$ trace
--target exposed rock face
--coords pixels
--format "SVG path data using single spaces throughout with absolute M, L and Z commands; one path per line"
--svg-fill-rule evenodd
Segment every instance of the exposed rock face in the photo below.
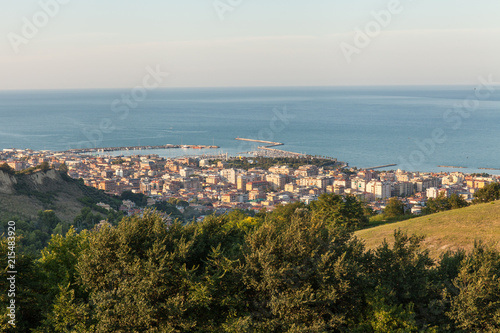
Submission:
M 30 189 L 43 192 L 56 191 L 64 187 L 71 186 L 63 180 L 59 172 L 52 169 L 45 172 L 40 171 L 32 174 L 20 176 L 17 180 L 17 182 L 22 182 L 27 185 Z
M 14 194 L 15 192 L 14 185 L 17 184 L 17 180 L 15 176 L 9 174 L 1 170 L 0 171 L 0 193 L 7 194 Z
M 0 170 L 0 216 L 11 216 L 16 215 L 28 217 L 36 216 L 38 211 L 44 209 L 53 209 L 60 218 L 64 220 L 71 221 L 84 206 L 77 200 L 85 195 L 77 184 L 72 181 L 65 180 L 58 171 L 52 169 L 47 171 L 37 171 L 31 174 L 20 174 L 12 175 L 6 172 Z

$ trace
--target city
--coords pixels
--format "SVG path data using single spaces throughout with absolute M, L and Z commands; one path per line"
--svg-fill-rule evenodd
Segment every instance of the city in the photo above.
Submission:
M 70 177 L 83 180 L 85 185 L 93 187 L 112 195 L 120 195 L 126 191 L 145 194 L 148 198 L 148 206 L 160 201 L 167 201 L 173 198 L 187 202 L 200 221 L 204 218 L 203 212 L 209 210 L 220 214 L 235 209 L 259 211 L 271 211 L 278 205 L 300 201 L 308 204 L 324 193 L 356 196 L 368 204 L 375 214 L 383 212 L 388 200 L 397 196 L 405 205 L 407 213 L 420 215 L 429 198 L 448 197 L 455 193 L 470 203 L 475 192 L 492 182 L 499 182 L 499 177 L 486 174 L 467 174 L 460 172 L 443 172 L 439 173 L 395 171 L 379 171 L 350 168 L 341 162 L 326 161 L 325 166 L 311 164 L 311 157 L 294 157 L 296 168 L 285 165 L 276 165 L 266 168 L 259 167 L 258 158 L 250 157 L 226 157 L 222 159 L 210 159 L 191 157 L 165 158 L 157 155 L 105 156 L 78 154 L 73 151 L 61 152 L 7 149 L 0 152 L 0 164 L 6 163 L 16 172 L 45 163 L 56 169 L 64 168 Z M 129 215 L 143 211 L 126 200 L 120 209 Z M 179 210 L 183 211 L 185 207 L 178 206 Z M 242 160 L 247 167 L 237 168 L 243 165 Z M 273 163 L 274 158 L 266 157 Z M 106 209 L 111 207 L 102 204 Z

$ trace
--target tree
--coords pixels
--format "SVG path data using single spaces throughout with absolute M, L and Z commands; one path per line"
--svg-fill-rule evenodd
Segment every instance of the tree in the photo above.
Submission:
M 325 220 L 330 225 L 333 227 L 342 227 L 347 230 L 352 231 L 360 229 L 368 224 L 368 219 L 364 212 L 364 204 L 354 196 L 349 195 L 344 197 L 339 195 L 331 194 L 323 194 L 319 196 L 318 200 L 311 202 L 310 207 L 311 211 L 316 218 Z
M 15 172 L 15 170 L 6 163 L 4 163 L 0 165 L 0 171 L 3 171 L 9 174 L 14 174 Z
M 69 169 L 68 170 L 68 165 L 67 167 L 66 163 L 62 163 L 59 167 L 59 171 L 64 174 L 67 174 Z
M 452 193 L 448 199 L 451 209 L 456 209 L 465 207 L 469 206 L 469 203 L 461 196 L 455 193 Z
M 393 197 L 395 198 L 390 198 L 384 210 L 384 213 L 385 217 L 390 218 L 396 218 L 404 215 L 405 213 L 405 206 L 402 202 L 402 201 L 397 198 Z
M 101 215 L 99 214 L 93 214 L 91 209 L 89 207 L 85 207 L 81 210 L 80 214 L 75 217 L 73 223 L 74 225 L 79 231 L 85 229 L 91 229 L 103 219 Z
M 83 251 L 77 266 L 80 283 L 89 293 L 89 303 L 94 305 L 91 310 L 89 323 L 95 323 L 95 331 L 103 332 L 114 331 L 132 332 L 219 331 L 219 323 L 231 315 L 229 309 L 238 302 L 232 299 L 238 294 L 237 284 L 232 277 L 229 258 L 238 255 L 239 248 L 238 243 L 243 242 L 244 232 L 233 228 L 227 229 L 223 227 L 227 222 L 227 217 L 211 217 L 199 224 L 194 224 L 184 227 L 178 223 L 168 226 L 158 214 L 148 211 L 141 217 L 136 216 L 124 219 L 115 227 L 104 227 L 90 234 L 88 248 Z M 85 309 L 79 309 L 79 318 L 84 319 Z
M 41 252 L 42 256 L 38 261 L 38 266 L 45 275 L 45 279 L 53 290 L 55 296 L 55 290 L 59 290 L 58 285 L 65 286 L 69 284 L 73 289 L 76 284 L 77 275 L 76 266 L 79 258 L 83 250 L 89 247 L 88 243 L 89 233 L 85 230 L 78 234 L 72 226 L 64 236 L 56 234 L 52 236 L 47 246 Z M 80 294 L 84 292 L 82 290 Z
M 30 330 L 38 326 L 43 318 L 43 314 L 46 309 L 46 304 L 50 302 L 47 298 L 47 291 L 43 276 L 37 267 L 34 258 L 30 255 L 24 255 L 20 245 L 20 239 L 16 237 L 14 252 L 16 252 L 15 257 L 15 283 L 14 298 L 7 296 L 11 291 L 10 281 L 6 279 L 12 275 L 2 274 L 0 281 L 0 288 L 3 292 L 0 295 L 0 332 L 30 332 Z M 8 239 L 2 237 L 0 240 L 0 266 L 4 272 L 8 272 L 8 264 L 12 264 L 12 261 L 8 260 L 9 252 L 12 252 Z M 9 317 L 6 314 L 10 312 L 7 308 L 13 298 L 15 301 L 15 320 L 16 326 L 14 327 L 8 324 Z
M 451 209 L 451 205 L 447 197 L 442 193 L 436 198 L 429 198 L 423 211 L 424 214 L 431 214 L 443 211 L 449 210 Z
M 480 203 L 485 203 L 493 201 L 498 200 L 500 199 L 500 184 L 498 183 L 490 183 L 483 188 L 478 190 L 474 195 L 473 203 L 475 204 Z
M 364 332 L 420 332 L 418 325 L 415 319 L 415 314 L 413 308 L 413 304 L 409 304 L 405 305 L 401 304 L 394 304 L 394 291 L 389 291 L 380 286 L 376 286 L 374 291 L 369 292 L 367 296 L 367 318 L 360 323 L 358 330 Z
M 386 240 L 374 252 L 369 252 L 368 275 L 368 287 L 365 292 L 368 297 L 368 316 L 372 322 L 372 326 L 381 325 L 387 327 L 393 326 L 398 328 L 411 327 L 418 323 L 419 327 L 425 327 L 429 316 L 428 309 L 430 302 L 434 299 L 440 299 L 440 292 L 435 292 L 431 284 L 433 260 L 429 256 L 428 250 L 421 249 L 422 237 L 414 235 L 410 236 L 397 229 L 394 233 L 394 243 L 391 247 Z M 387 317 L 379 322 L 377 316 L 385 315 Z M 416 332 L 416 330 L 404 330 L 401 332 Z M 376 290 L 375 294 L 367 290 Z M 385 332 L 394 330 L 381 330 Z
M 125 191 L 121 194 L 120 199 L 123 200 L 129 200 L 133 202 L 138 206 L 141 207 L 145 207 L 147 204 L 147 196 L 141 193 L 134 193 L 131 191 Z
M 462 198 L 462 197 L 455 193 L 451 194 L 450 197 L 446 197 L 443 193 L 436 198 L 429 198 L 424 209 L 423 208 L 423 213 L 427 214 L 431 214 L 439 212 L 444 211 L 466 207 L 469 205 L 466 200 Z
M 48 162 L 45 161 L 40 164 L 40 169 L 45 172 L 49 170 L 50 168 L 50 166 Z
M 84 249 L 88 248 L 89 244 L 88 240 L 89 234 L 86 230 L 77 234 L 75 230 L 72 226 L 65 236 L 59 235 L 53 235 L 49 243 L 46 248 L 42 250 L 42 256 L 37 263 L 48 289 L 47 296 L 49 300 L 47 304 L 53 303 L 53 307 L 47 309 L 46 317 L 41 326 L 34 332 L 58 332 L 75 331 L 84 332 L 83 327 L 92 325 L 89 321 L 89 307 L 86 303 L 88 296 L 83 287 L 78 282 L 77 264 Z
M 247 327 L 246 331 L 269 332 L 316 332 L 339 331 L 346 328 L 349 322 L 359 310 L 360 302 L 360 261 L 362 257 L 363 246 L 355 240 L 341 240 L 337 238 L 335 230 L 324 220 L 318 220 L 302 211 L 297 211 L 290 220 L 284 221 L 277 219 L 267 220 L 254 232 L 249 234 L 246 238 L 244 263 L 240 269 L 245 289 L 245 300 L 247 307 L 245 313 L 240 314 L 232 327 L 236 331 Z
M 154 205 L 153 207 L 157 209 L 157 210 L 165 213 L 172 217 L 172 219 L 178 219 L 183 220 L 183 216 L 181 212 L 176 208 L 176 206 L 166 201 L 157 201 Z
M 496 332 L 500 331 L 500 253 L 494 248 L 485 246 L 480 243 L 476 243 L 472 253 L 463 260 L 457 278 L 453 281 L 454 285 L 458 290 L 458 294 L 451 298 L 451 310 L 448 316 L 455 321 L 459 327 L 467 331 L 482 332 Z
M 37 221 L 39 229 L 43 232 L 49 233 L 49 237 L 55 227 L 60 223 L 62 222 L 57 216 L 53 210 L 47 210 L 43 211 L 39 211 L 38 214 L 38 219 Z

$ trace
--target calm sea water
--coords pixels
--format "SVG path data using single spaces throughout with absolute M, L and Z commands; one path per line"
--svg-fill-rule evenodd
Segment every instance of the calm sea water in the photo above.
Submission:
M 22 148 L 64 150 L 69 148 L 175 144 L 214 144 L 221 147 L 220 151 L 232 154 L 253 149 L 257 145 L 233 140 L 238 137 L 284 142 L 284 150 L 335 157 L 354 166 L 365 167 L 396 163 L 406 169 L 426 171 L 451 170 L 436 167 L 442 165 L 469 167 L 463 172 L 474 172 L 481 168 L 500 168 L 500 133 L 497 128 L 500 123 L 500 87 L 487 97 L 476 98 L 473 86 L 433 87 L 394 87 L 254 88 L 163 89 L 148 92 L 144 100 L 126 104 L 120 100 L 130 90 L 34 91 L 0 92 L 0 148 Z M 166 156 L 192 153 L 197 151 L 156 151 Z M 465 101 L 474 107 L 467 110 L 455 107 Z

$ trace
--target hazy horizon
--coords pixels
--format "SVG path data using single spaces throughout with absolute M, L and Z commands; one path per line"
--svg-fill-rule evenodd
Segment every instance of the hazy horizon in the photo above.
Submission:
M 351 88 L 399 88 L 405 89 L 404 88 L 432 87 L 441 88 L 467 87 L 474 88 L 478 84 L 470 84 L 408 84 L 386 85 L 332 85 L 328 86 L 324 85 L 313 85 L 307 86 L 293 85 L 287 86 L 283 85 L 269 86 L 210 86 L 180 86 L 160 87 L 154 90 L 168 90 L 187 89 L 191 90 L 202 89 L 245 89 L 268 88 L 272 89 L 277 88 Z M 0 89 L 0 92 L 33 92 L 80 91 L 105 90 L 110 90 L 129 91 L 131 87 L 96 87 L 94 88 L 51 88 L 43 89 L 45 88 L 25 89 Z M 495 87 L 500 86 L 500 82 L 491 86 Z
M 479 77 L 492 75 L 495 81 L 500 81 L 500 44 L 496 42 L 500 33 L 500 2 L 492 0 L 486 0 L 479 5 L 464 0 L 439 2 L 402 0 L 375 1 L 361 0 L 354 3 L 342 3 L 320 0 L 312 4 L 297 0 L 280 0 L 270 3 L 259 0 L 213 0 L 201 3 L 194 0 L 179 2 L 152 0 L 146 3 L 137 3 L 130 0 L 99 2 L 95 1 L 47 0 L 13 2 L 2 0 L 3 10 L 0 14 L 0 31 L 4 37 L 0 41 L 0 90 L 109 89 L 131 88 L 142 84 L 148 68 L 158 68 L 170 74 L 157 83 L 159 87 L 197 88 L 208 87 L 263 87 L 441 85 L 475 85 Z

